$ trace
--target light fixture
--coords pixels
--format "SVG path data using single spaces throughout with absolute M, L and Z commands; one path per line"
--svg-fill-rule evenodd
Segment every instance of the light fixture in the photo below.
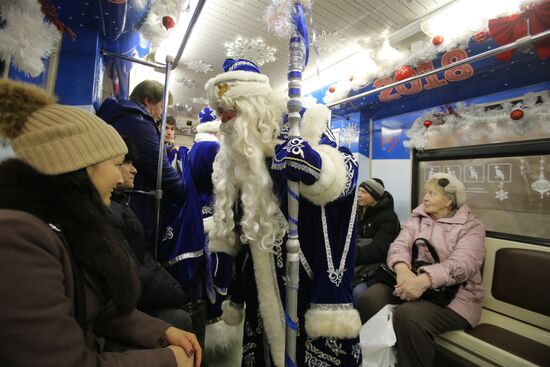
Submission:
M 428 35 L 423 31 L 422 26 L 422 20 L 418 20 L 412 23 L 389 35 L 387 39 L 390 46 L 397 49 L 404 50 L 408 50 L 411 44 L 418 41 L 429 40 Z
M 508 15 L 519 12 L 521 4 L 527 2 L 524 0 L 485 0 L 481 1 L 477 0 L 457 0 L 433 13 L 428 18 L 421 22 L 421 28 L 424 33 L 431 37 L 436 35 L 440 35 L 448 39 L 459 37 L 468 31 L 475 32 L 486 26 L 488 20 L 499 16 Z

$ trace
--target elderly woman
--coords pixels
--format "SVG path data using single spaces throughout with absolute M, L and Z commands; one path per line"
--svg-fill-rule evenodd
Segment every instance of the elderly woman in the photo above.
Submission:
M 472 213 L 465 201 L 465 187 L 455 176 L 444 173 L 432 175 L 425 185 L 423 201 L 421 205 L 414 209 L 410 218 L 397 238 L 390 246 L 387 259 L 387 266 L 396 274 L 396 283 L 394 287 L 381 283 L 377 283 L 368 288 L 359 298 L 358 307 L 363 324 L 387 304 L 398 304 L 394 311 L 393 324 L 397 339 L 398 363 L 400 367 L 411 366 L 432 366 L 434 358 L 434 347 L 433 343 L 435 336 L 446 331 L 464 329 L 475 326 L 479 322 L 481 311 L 481 303 L 484 293 L 482 285 L 481 270 L 485 254 L 484 240 L 485 236 L 484 226 Z M 442 306 L 424 298 L 426 291 L 444 286 L 451 286 L 460 284 L 456 294 L 447 306 Z M 419 267 L 417 273 L 412 272 L 413 258 L 412 249 L 415 241 L 418 247 L 418 258 L 434 264 Z M 427 240 L 435 249 L 440 259 L 440 263 L 435 263 L 424 242 L 417 239 Z

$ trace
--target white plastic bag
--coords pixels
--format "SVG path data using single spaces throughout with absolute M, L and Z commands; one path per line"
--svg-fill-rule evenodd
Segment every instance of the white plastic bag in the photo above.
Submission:
M 396 340 L 396 336 L 393 327 L 392 318 L 395 305 L 386 305 L 376 314 L 363 325 L 360 332 L 360 338 L 363 360 L 362 367 L 393 367 L 397 366 L 397 360 L 394 347 Z

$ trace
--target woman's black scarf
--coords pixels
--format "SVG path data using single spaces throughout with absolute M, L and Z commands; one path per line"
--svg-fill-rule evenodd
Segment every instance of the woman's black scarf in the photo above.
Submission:
M 28 164 L 16 159 L 10 159 L 0 164 L 0 208 L 24 211 L 60 228 L 71 250 L 72 255 L 79 265 L 97 280 L 120 312 L 126 312 L 134 308 L 140 292 L 139 280 L 135 267 L 121 244 L 117 243 L 110 224 L 107 220 L 103 203 L 88 177 L 85 169 L 64 175 L 52 176 L 41 174 Z

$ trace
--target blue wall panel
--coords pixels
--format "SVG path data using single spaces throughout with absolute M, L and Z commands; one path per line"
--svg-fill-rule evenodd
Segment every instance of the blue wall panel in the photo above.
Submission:
M 74 42 L 67 38 L 63 39 L 60 55 L 55 90 L 55 94 L 59 97 L 60 103 L 71 105 L 92 105 L 94 98 L 96 72 L 99 66 L 99 39 L 97 31 L 84 28 L 80 28 L 78 34 L 76 41 Z

